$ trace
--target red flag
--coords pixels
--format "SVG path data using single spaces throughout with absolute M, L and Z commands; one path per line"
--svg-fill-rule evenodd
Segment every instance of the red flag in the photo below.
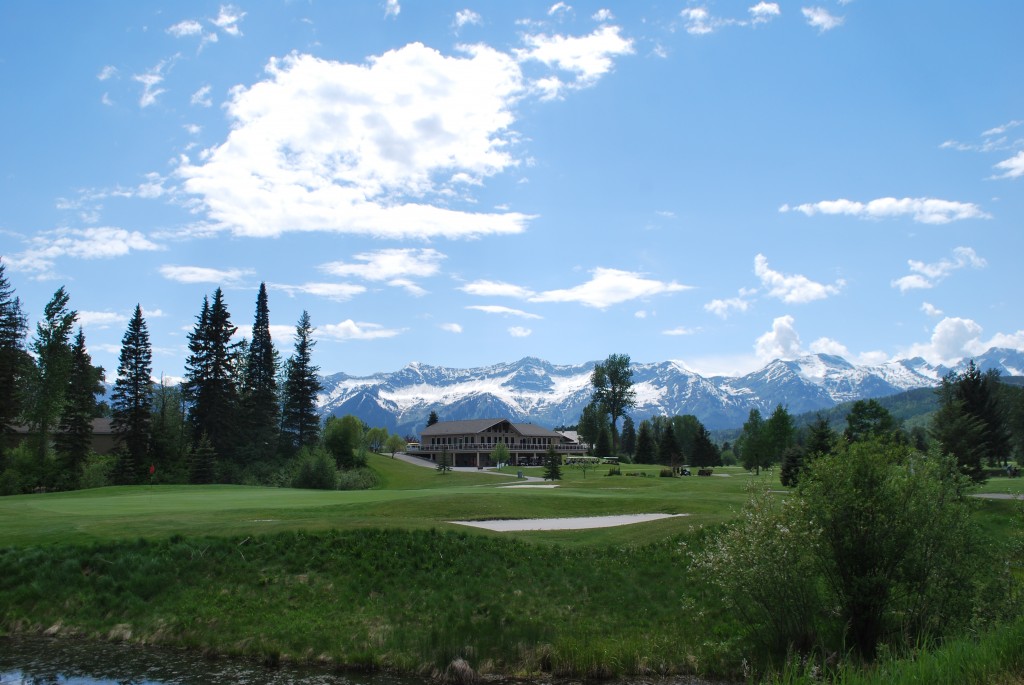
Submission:
M 151 464 L 151 465 L 149 468 L 149 475 L 151 476 L 154 474 L 155 470 L 155 465 Z

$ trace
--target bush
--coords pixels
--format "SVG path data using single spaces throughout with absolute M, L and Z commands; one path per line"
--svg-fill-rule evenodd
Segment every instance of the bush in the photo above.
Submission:
M 311 448 L 305 447 L 298 454 L 299 468 L 292 484 L 294 488 L 333 490 L 336 486 L 336 473 L 333 461 L 326 451 L 318 447 Z
M 379 479 L 376 473 L 371 469 L 363 467 L 355 469 L 342 471 L 337 474 L 337 490 L 364 490 L 371 489 L 379 485 Z
M 672 468 L 666 468 L 660 470 L 659 476 L 665 478 L 663 477 L 671 478 L 675 475 Z
M 618 467 L 611 467 L 608 472 L 606 476 L 621 476 L 621 469 Z
M 105 487 L 112 484 L 112 475 L 114 470 L 116 459 L 115 455 L 103 455 L 91 453 L 87 458 L 84 464 L 80 484 L 81 489 Z

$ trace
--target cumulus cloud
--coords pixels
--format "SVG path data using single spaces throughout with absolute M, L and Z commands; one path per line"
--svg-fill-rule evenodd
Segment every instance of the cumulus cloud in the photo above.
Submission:
M 79 310 L 77 313 L 77 323 L 84 328 L 90 328 L 105 329 L 114 326 L 120 326 L 126 324 L 129 318 L 126 315 L 110 312 L 85 311 Z
M 230 5 L 221 5 L 217 17 L 210 21 L 226 34 L 237 37 L 242 35 L 239 25 L 246 13 L 235 6 Z
M 463 333 L 463 328 L 460 324 L 456 323 L 443 323 L 439 324 L 439 328 L 445 331 L 457 334 Z
M 479 311 L 490 314 L 495 314 L 509 316 L 514 316 L 529 319 L 540 319 L 544 318 L 539 315 L 517 309 L 499 305 L 470 305 L 465 308 L 467 309 Z
M 778 3 L 770 2 L 766 2 L 763 0 L 755 5 L 747 9 L 751 16 L 751 20 L 754 25 L 765 23 L 780 15 L 781 11 Z
M 220 285 L 234 285 L 242 282 L 254 273 L 252 269 L 219 269 L 206 267 L 171 265 L 160 266 L 160 273 L 166 279 L 182 283 L 210 283 Z
M 587 36 L 570 36 L 538 34 L 524 36 L 524 42 L 528 47 L 514 50 L 519 61 L 538 61 L 547 66 L 574 74 L 575 80 L 567 84 L 555 77 L 539 80 L 536 86 L 550 97 L 557 96 L 564 87 L 580 88 L 592 85 L 612 69 L 615 57 L 633 54 L 633 40 L 622 37 L 618 26 L 603 25 Z
M 554 16 L 566 13 L 572 10 L 572 7 L 564 2 L 560 1 L 554 4 L 548 9 L 547 14 L 550 16 Z
M 545 291 L 528 298 L 533 302 L 575 302 L 591 307 L 602 309 L 627 301 L 662 294 L 684 291 L 693 288 L 673 281 L 665 282 L 647 278 L 641 273 L 605 268 L 597 268 L 591 271 L 592 277 L 589 281 L 571 288 Z
M 458 289 L 469 294 L 488 297 L 495 296 L 504 296 L 522 299 L 527 299 L 531 297 L 535 294 L 532 290 L 524 287 L 504 282 L 485 280 L 479 280 L 466 284 Z
M 454 22 L 455 28 L 460 29 L 467 25 L 478 25 L 482 23 L 482 18 L 480 14 L 468 9 L 456 11 Z
M 818 29 L 820 34 L 838 27 L 845 21 L 844 17 L 832 15 L 827 9 L 820 7 L 805 7 L 800 10 L 810 26 Z
M 605 8 L 601 8 L 594 13 L 591 18 L 595 21 L 600 22 L 606 22 L 614 20 L 614 16 L 611 10 Z
M 800 338 L 795 328 L 795 319 L 789 315 L 774 318 L 771 330 L 758 337 L 755 343 L 755 354 L 763 361 L 771 361 L 777 359 L 793 359 L 802 355 Z
M 484 46 L 464 47 L 465 56 L 447 57 L 417 42 L 369 59 L 364 64 L 344 64 L 298 54 L 272 60 L 267 67 L 268 79 L 247 88 L 235 88 L 227 106 L 233 129 L 223 144 L 207 150 L 197 164 L 183 157 L 178 168 L 185 190 L 199 198 L 213 221 L 241 236 L 276 236 L 288 231 L 328 231 L 394 238 L 464 237 L 522 232 L 531 217 L 514 212 L 484 213 L 451 209 L 451 199 L 470 185 L 518 164 L 510 149 L 516 140 L 511 105 L 524 94 L 523 76 L 514 58 Z
M 931 198 L 898 198 L 887 197 L 873 200 L 865 203 L 843 199 L 813 203 L 806 203 L 795 206 L 784 205 L 780 208 L 780 212 L 798 211 L 808 216 L 819 214 L 830 215 L 845 215 L 868 219 L 879 219 L 909 216 L 916 222 L 930 224 L 943 224 L 959 220 L 992 217 L 975 204 Z
M 921 357 L 934 364 L 953 364 L 964 358 L 978 355 L 993 347 L 1002 347 L 1020 350 L 1024 350 L 1024 329 L 1013 333 L 998 333 L 988 339 L 983 339 L 983 327 L 973 320 L 959 317 L 946 317 L 937 323 L 928 342 L 916 344 L 905 350 L 900 350 L 899 357 Z
M 833 285 L 818 283 L 798 274 L 788 275 L 770 269 L 765 255 L 758 254 L 755 258 L 754 267 L 755 274 L 759 277 L 769 296 L 777 298 L 787 303 L 805 303 L 826 298 L 839 293 L 845 282 L 840 279 Z
M 150 251 L 163 250 L 162 246 L 152 241 L 140 232 L 127 230 L 115 227 L 95 227 L 83 229 L 61 229 L 43 232 L 28 240 L 29 246 L 25 251 L 6 258 L 14 269 L 35 272 L 41 277 L 47 277 L 54 268 L 56 260 L 66 257 L 81 259 L 106 259 L 125 256 L 134 251 Z
M 351 318 L 336 324 L 329 324 L 316 328 L 318 335 L 322 338 L 341 341 L 352 340 L 374 340 L 394 337 L 402 333 L 404 329 L 389 329 L 380 324 L 365 322 L 355 322 Z
M 1008 178 L 1013 179 L 1024 176 L 1024 151 L 1020 151 L 1015 156 L 997 163 L 995 167 L 1003 172 L 994 178 L 1004 179 Z
M 512 326 L 507 329 L 509 334 L 513 337 L 527 337 L 533 333 L 531 329 L 519 326 Z
M 282 290 L 292 297 L 298 294 L 306 294 L 337 301 L 346 301 L 367 291 L 363 285 L 343 283 L 311 282 L 299 285 L 279 284 L 272 284 L 273 289 Z
M 712 16 L 705 7 L 694 7 L 682 10 L 681 15 L 686 21 L 686 31 L 692 35 L 705 35 L 713 32 L 726 21 Z
M 921 306 L 921 311 L 927 315 L 933 317 L 937 317 L 942 315 L 944 312 L 928 302 L 923 302 Z
M 385 0 L 384 6 L 385 12 L 385 17 L 397 17 L 401 11 L 399 0 Z
M 192 20 L 185 20 L 168 27 L 167 32 L 173 36 L 178 38 L 182 37 L 202 34 L 202 26 L 198 21 Z
M 372 281 L 391 281 L 413 277 L 428 277 L 436 275 L 440 269 L 440 264 L 447 256 L 432 248 L 419 249 L 407 248 L 395 248 L 357 254 L 352 257 L 359 263 L 334 262 L 323 264 L 319 268 L 325 272 L 336 276 L 347 277 L 351 276 Z
M 674 336 L 680 336 L 691 335 L 699 332 L 699 329 L 688 328 L 681 326 L 680 326 L 662 331 L 663 335 Z
M 740 312 L 747 312 L 751 304 L 751 298 L 757 293 L 756 289 L 741 288 L 737 297 L 724 299 L 715 299 L 705 304 L 704 309 L 725 320 L 733 311 Z
M 926 289 L 934 287 L 938 282 L 944 279 L 954 271 L 969 267 L 978 269 L 987 267 L 987 261 L 978 255 L 971 247 L 960 247 L 954 248 L 954 259 L 945 259 L 932 263 L 927 263 L 915 260 L 908 260 L 908 265 L 912 273 L 908 275 L 892 281 L 891 285 L 903 292 L 913 289 Z
M 115 77 L 118 73 L 118 69 L 112 65 L 108 65 L 103 67 L 97 75 L 97 79 L 101 81 L 105 81 Z
M 167 71 L 169 71 L 177 56 L 168 59 L 162 60 L 156 65 L 142 74 L 133 75 L 132 79 L 143 85 L 143 91 L 140 96 L 139 105 L 142 109 L 154 104 L 159 96 L 167 90 L 159 86 L 164 80 Z
M 684 9 L 679 13 L 685 22 L 685 30 L 692 35 L 708 35 L 725 26 L 757 26 L 768 22 L 780 15 L 781 11 L 777 3 L 762 1 L 748 8 L 748 19 L 727 18 L 713 15 L 705 6 L 697 6 Z

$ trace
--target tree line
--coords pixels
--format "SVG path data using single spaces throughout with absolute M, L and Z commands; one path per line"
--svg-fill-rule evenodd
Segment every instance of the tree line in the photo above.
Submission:
M 257 294 L 251 339 L 234 340 L 237 330 L 220 287 L 204 298 L 193 329 L 189 334 L 184 380 L 180 385 L 152 380 L 152 347 L 143 310 L 137 304 L 122 338 L 117 370 L 109 402 L 103 400 L 106 370 L 92 363 L 78 316 L 64 287 L 59 287 L 45 307 L 33 336 L 29 340 L 26 315 L 0 263 L 0 494 L 81 488 L 107 484 L 172 483 L 241 483 L 289 485 L 303 480 L 325 488 L 338 470 L 357 469 L 365 462 L 365 450 L 405 449 L 402 439 L 350 417 L 328 421 L 323 431 L 315 400 L 322 387 L 312 355 L 316 344 L 309 312 L 303 311 L 295 327 L 292 353 L 283 363 L 271 337 L 267 290 L 262 282 Z M 116 447 L 112 456 L 93 452 L 93 420 L 109 417 Z M 308 476 L 315 468 L 322 468 L 317 479 Z

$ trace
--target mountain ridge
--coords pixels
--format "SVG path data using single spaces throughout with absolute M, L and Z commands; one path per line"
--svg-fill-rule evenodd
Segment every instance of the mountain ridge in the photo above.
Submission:
M 465 369 L 451 368 L 411 362 L 397 371 L 355 377 L 341 372 L 321 378 L 324 388 L 317 401 L 322 416 L 353 414 L 370 424 L 403 434 L 418 434 L 433 410 L 444 420 L 506 417 L 517 422 L 532 422 L 550 427 L 575 423 L 591 395 L 590 376 L 597 361 L 560 365 L 530 355 L 517 361 Z M 762 368 L 741 376 L 700 376 L 677 361 L 631 364 L 638 405 L 629 413 L 636 421 L 653 415 L 694 414 L 711 430 L 740 426 L 754 407 L 767 414 L 779 403 L 795 414 L 829 408 L 846 401 L 883 397 L 916 388 L 937 386 L 950 370 L 959 371 L 967 365 L 967 358 L 952 367 L 932 365 L 919 357 L 860 367 L 837 355 L 811 354 L 792 360 L 773 360 Z M 973 358 L 982 370 L 995 369 L 1005 376 L 1024 374 L 1024 352 L 1006 348 L 993 348 Z

